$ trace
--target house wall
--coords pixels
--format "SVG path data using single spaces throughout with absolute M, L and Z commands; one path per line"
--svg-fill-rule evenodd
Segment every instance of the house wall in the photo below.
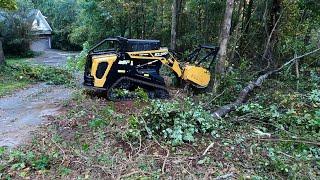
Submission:
M 32 42 L 30 46 L 30 49 L 33 51 L 38 52 L 45 51 L 49 49 L 51 49 L 51 36 L 37 36 Z

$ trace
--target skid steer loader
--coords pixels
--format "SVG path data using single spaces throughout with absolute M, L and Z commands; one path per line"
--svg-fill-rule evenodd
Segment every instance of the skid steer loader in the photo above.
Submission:
M 84 74 L 84 85 L 92 88 L 106 90 L 108 99 L 116 101 L 129 99 L 133 97 L 119 97 L 118 93 L 116 93 L 118 89 L 124 89 L 128 91 L 133 91 L 139 87 L 147 91 L 150 98 L 165 98 L 169 97 L 169 93 L 166 87 L 164 79 L 160 74 L 160 69 L 162 65 L 168 66 L 179 80 L 185 83 L 187 83 L 198 89 L 202 89 L 207 87 L 210 81 L 210 74 L 209 69 L 212 65 L 219 49 L 219 47 L 199 45 L 186 59 L 185 63 L 186 65 L 182 67 L 178 60 L 179 58 L 179 54 L 166 48 L 161 48 L 160 41 L 158 40 L 150 40 L 128 39 L 121 37 L 114 38 L 109 38 L 105 39 L 92 48 L 89 52 L 87 56 Z M 208 64 L 207 68 L 199 65 L 204 63 Z M 203 55 L 204 52 L 204 57 L 200 58 L 201 54 Z M 209 58 L 211 61 L 207 62 Z

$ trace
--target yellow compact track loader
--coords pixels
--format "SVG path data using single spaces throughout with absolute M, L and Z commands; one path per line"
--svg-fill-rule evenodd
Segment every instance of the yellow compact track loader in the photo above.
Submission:
M 106 90 L 108 99 L 113 100 L 124 100 L 125 98 L 119 98 L 116 92 L 117 89 L 124 89 L 129 91 L 133 91 L 138 87 L 145 89 L 148 93 L 150 98 L 166 98 L 170 95 L 166 88 L 164 79 L 159 72 L 162 65 L 163 64 L 171 68 L 178 79 L 197 88 L 203 89 L 207 87 L 210 81 L 210 73 L 208 68 L 213 64 L 213 62 L 220 47 L 206 46 L 199 46 L 188 56 L 186 65 L 182 67 L 178 60 L 178 53 L 171 51 L 166 48 L 161 48 L 159 40 L 148 40 L 128 39 L 121 37 L 105 39 L 92 48 L 88 53 L 87 58 L 84 75 L 84 85 L 90 87 Z M 210 65 L 207 69 L 199 65 L 204 62 Z M 200 53 L 204 53 L 204 57 L 200 59 Z M 212 57 L 211 63 L 205 61 Z

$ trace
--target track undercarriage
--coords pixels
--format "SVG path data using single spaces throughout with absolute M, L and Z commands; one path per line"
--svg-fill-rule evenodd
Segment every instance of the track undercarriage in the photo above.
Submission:
M 138 98 L 139 94 L 135 91 L 139 88 L 141 88 L 147 91 L 146 94 L 147 92 L 148 97 L 152 99 L 156 98 L 163 99 L 168 98 L 170 97 L 169 92 L 165 86 L 163 86 L 143 81 L 128 77 L 122 77 L 116 81 L 107 91 L 107 97 L 109 100 L 116 101 L 131 100 L 137 98 Z

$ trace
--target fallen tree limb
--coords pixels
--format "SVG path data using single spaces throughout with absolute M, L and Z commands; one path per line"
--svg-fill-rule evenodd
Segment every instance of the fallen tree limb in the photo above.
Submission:
M 261 138 L 258 140 L 262 141 L 266 141 L 279 142 L 286 142 L 297 143 L 310 144 L 308 145 L 320 146 L 320 143 L 318 142 L 307 141 L 303 140 L 295 139 L 279 139 L 265 138 Z
M 215 111 L 213 112 L 212 116 L 215 118 L 221 118 L 228 114 L 230 112 L 236 109 L 236 108 L 244 103 L 246 99 L 250 92 L 252 92 L 256 87 L 260 87 L 265 80 L 270 76 L 279 72 L 289 65 L 294 63 L 298 61 L 302 58 L 306 56 L 308 56 L 317 52 L 320 51 L 320 48 L 319 48 L 312 51 L 296 57 L 288 61 L 279 68 L 274 70 L 272 70 L 260 76 L 254 81 L 249 83 L 240 93 L 235 101 L 227 105 L 225 105 L 219 108 Z

